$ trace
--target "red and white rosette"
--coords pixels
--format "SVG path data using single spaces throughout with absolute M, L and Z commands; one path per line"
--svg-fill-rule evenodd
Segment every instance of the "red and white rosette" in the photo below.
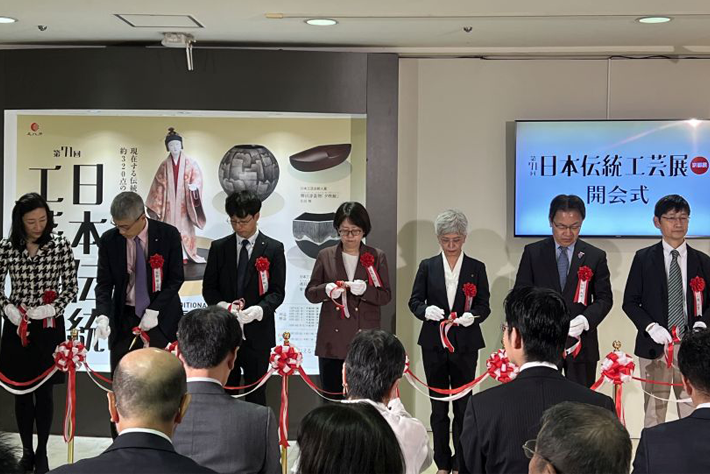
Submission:
M 465 295 L 465 301 L 464 312 L 470 312 L 472 307 L 473 301 L 477 294 L 477 286 L 474 284 L 469 282 L 464 284 L 462 289 Z
M 360 262 L 367 271 L 368 275 L 369 284 L 374 286 L 378 288 L 382 287 L 381 279 L 377 271 L 374 266 L 375 261 L 375 257 L 369 252 L 364 252 L 360 258 Z
M 279 417 L 279 425 L 280 445 L 283 447 L 288 447 L 288 388 L 287 377 L 295 374 L 300 368 L 303 358 L 302 354 L 296 347 L 289 345 L 280 345 L 273 348 L 270 358 L 270 364 L 273 370 L 282 376 L 281 399 L 281 405 Z
M 601 369 L 602 369 L 600 378 L 592 385 L 591 389 L 596 390 L 606 382 L 612 383 L 617 386 L 615 404 L 617 415 L 620 421 L 625 424 L 624 414 L 622 402 L 622 396 L 623 384 L 632 380 L 635 365 L 631 356 L 621 351 L 617 350 L 609 353 L 602 362 Z
M 580 267 L 577 273 L 578 279 L 578 283 L 573 302 L 582 304 L 587 307 L 588 301 L 589 284 L 593 276 L 593 273 L 590 267 L 585 265 Z
M 489 376 L 502 383 L 508 383 L 516 378 L 520 371 L 519 367 L 508 359 L 505 349 L 499 349 L 498 351 L 492 354 L 486 362 L 487 371 Z
M 448 337 L 448 333 L 453 326 L 458 326 L 458 323 L 455 321 L 457 317 L 457 312 L 452 312 L 447 320 L 446 318 L 441 321 L 439 327 L 440 339 L 443 347 L 447 349 L 451 353 L 455 352 L 455 349 Z
M 693 292 L 693 299 L 694 313 L 696 317 L 702 317 L 703 311 L 703 292 L 705 288 L 705 281 L 701 276 L 697 276 L 692 278 L 690 282 L 690 286 Z
M 162 290 L 163 271 L 164 259 L 161 255 L 156 253 L 149 258 L 149 263 L 152 270 L 151 272 L 152 290 L 154 292 L 158 292 Z
M 21 343 L 22 347 L 26 347 L 29 343 L 29 318 L 26 309 L 23 305 L 19 305 L 18 309 L 22 317 L 17 327 L 16 331 Z
M 346 285 L 344 281 L 335 281 L 336 287 L 331 290 L 327 295 L 339 310 L 341 315 L 341 319 L 350 318 L 350 315 L 347 302 L 347 294 L 348 290 Z M 337 288 L 342 288 L 341 299 L 342 303 L 338 303 L 333 296 L 333 294 Z
M 671 329 L 671 338 L 672 338 L 671 342 L 665 345 L 665 357 L 667 368 L 671 369 L 673 365 L 674 353 L 674 348 L 675 344 L 677 344 L 681 342 L 680 338 L 678 334 L 677 326 L 673 326 Z
M 150 347 L 150 337 L 147 332 L 143 330 L 138 326 L 137 326 L 132 329 L 132 334 L 137 337 L 141 337 L 140 338 L 143 344 L 143 347 L 146 348 Z M 133 343 L 130 345 L 133 346 Z
M 44 305 L 49 305 L 53 303 L 56 299 L 58 295 L 56 291 L 52 290 L 48 290 L 43 293 L 42 301 Z M 55 317 L 49 317 L 42 320 L 43 324 L 43 328 L 55 328 L 56 326 L 55 321 Z
M 262 256 L 256 259 L 255 264 L 256 269 L 258 273 L 259 291 L 259 295 L 262 296 L 268 291 L 269 281 L 269 271 L 270 263 L 268 258 Z
M 65 442 L 69 442 L 73 439 L 76 425 L 76 370 L 85 362 L 87 350 L 81 342 L 69 340 L 62 343 L 56 348 L 53 356 L 57 369 L 68 373 L 68 380 L 63 433 Z

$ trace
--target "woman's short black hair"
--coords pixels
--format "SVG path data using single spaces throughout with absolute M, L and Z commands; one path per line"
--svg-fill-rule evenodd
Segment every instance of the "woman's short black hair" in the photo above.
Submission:
M 369 215 L 364 206 L 358 202 L 345 202 L 339 206 L 335 214 L 333 224 L 335 229 L 338 230 L 345 219 L 349 219 L 352 223 L 363 230 L 363 235 L 364 237 L 368 235 L 371 229 L 371 225 Z
M 26 214 L 39 208 L 45 208 L 47 216 L 47 223 L 43 233 L 36 242 L 39 246 L 43 246 L 51 240 L 51 234 L 54 227 L 53 215 L 45 199 L 37 193 L 32 192 L 22 195 L 16 202 L 12 212 L 12 220 L 9 238 L 13 248 L 17 250 L 21 250 L 25 247 L 27 236 L 22 218 Z
M 300 454 L 298 462 L 298 473 L 317 474 L 353 474 L 368 473 L 379 474 L 404 473 L 405 465 L 398 440 L 388 423 L 375 407 L 366 402 L 343 404 L 330 404 L 316 408 L 303 418 L 298 435 L 298 443 Z

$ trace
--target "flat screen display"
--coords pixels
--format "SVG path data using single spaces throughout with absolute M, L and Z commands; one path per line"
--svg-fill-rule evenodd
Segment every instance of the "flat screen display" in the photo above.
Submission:
M 550 202 L 557 194 L 576 194 L 585 202 L 587 213 L 581 233 L 586 236 L 615 237 L 658 237 L 660 233 L 653 223 L 654 206 L 661 197 L 670 194 L 680 194 L 690 203 L 691 213 L 688 237 L 710 237 L 710 120 L 652 120 L 636 121 L 626 120 L 582 121 L 516 121 L 515 206 L 515 236 L 542 236 L 551 234 L 548 216 Z

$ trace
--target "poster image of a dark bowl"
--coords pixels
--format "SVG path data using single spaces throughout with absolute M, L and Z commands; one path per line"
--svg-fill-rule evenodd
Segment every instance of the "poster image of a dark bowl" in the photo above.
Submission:
M 350 154 L 352 148 L 352 144 L 336 144 L 334 145 L 320 145 L 298 153 L 291 156 L 290 161 L 292 167 L 299 171 L 306 172 L 314 172 L 326 170 L 334 167 L 344 162 Z
M 276 188 L 280 173 L 278 162 L 272 152 L 263 145 L 235 145 L 225 154 L 219 165 L 218 176 L 221 187 L 227 195 L 246 190 L 252 191 L 263 201 L 267 199 Z
M 334 212 L 321 214 L 305 212 L 293 220 L 293 235 L 299 249 L 308 256 L 315 259 L 320 251 L 325 248 L 339 244 L 340 239 L 337 232 L 333 225 L 333 221 L 335 216 Z

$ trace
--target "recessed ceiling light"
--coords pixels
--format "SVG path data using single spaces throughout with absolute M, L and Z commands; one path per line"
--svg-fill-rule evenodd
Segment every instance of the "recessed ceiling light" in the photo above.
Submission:
M 339 23 L 335 20 L 334 19 L 322 18 L 312 18 L 314 19 L 309 19 L 304 22 L 308 24 L 308 25 L 315 26 L 333 26 Z
M 671 22 L 672 18 L 663 16 L 649 16 L 647 17 L 642 17 L 637 19 L 638 23 L 651 24 L 655 24 Z
M 0 16 L 0 24 L 6 24 L 13 23 L 17 22 L 17 19 L 9 17 Z

